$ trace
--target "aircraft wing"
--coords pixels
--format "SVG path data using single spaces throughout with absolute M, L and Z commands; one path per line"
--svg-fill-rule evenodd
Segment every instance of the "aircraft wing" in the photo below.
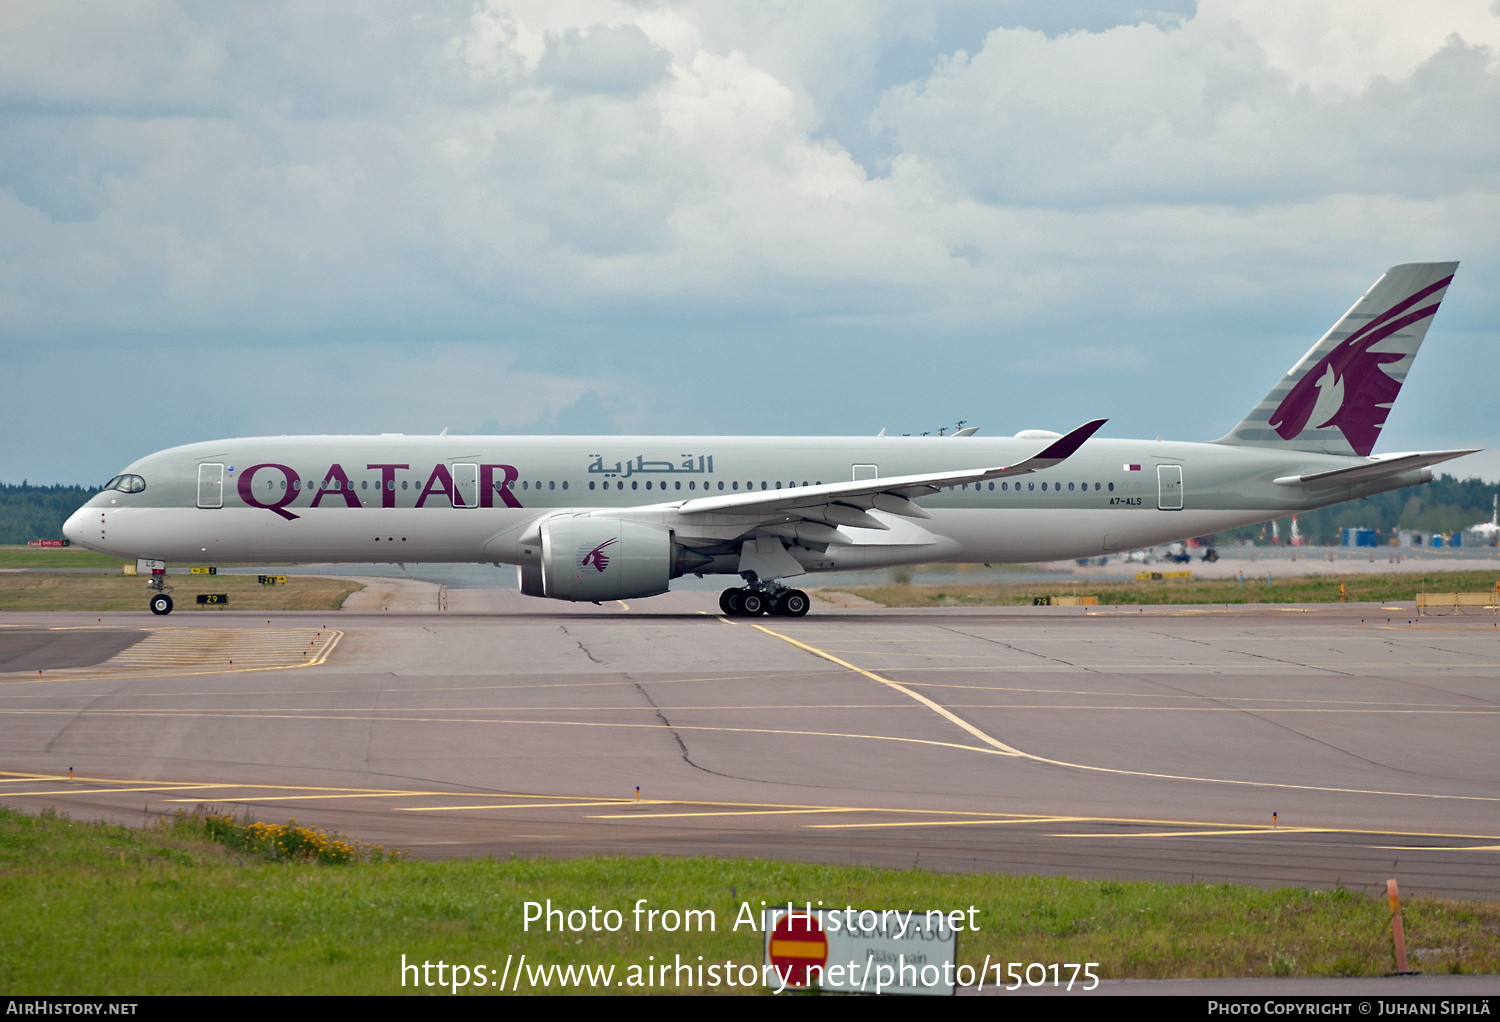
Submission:
M 1279 477 L 1273 480 L 1275 484 L 1285 486 L 1301 486 L 1313 489 L 1328 488 L 1365 482 L 1412 469 L 1427 467 L 1470 454 L 1475 453 L 1480 449 L 1427 452 L 1399 453 L 1370 457 L 1363 463 L 1337 469 L 1301 475 Z
M 1057 439 L 1039 453 L 1013 465 L 868 479 L 804 487 L 742 493 L 689 500 L 676 507 L 677 513 L 686 516 L 711 514 L 774 518 L 807 517 L 858 528 L 887 529 L 885 525 L 863 512 L 874 509 L 912 518 L 926 519 L 931 516 L 911 499 L 935 493 L 945 487 L 1027 474 L 1059 464 L 1078 450 L 1107 420 L 1097 418 Z

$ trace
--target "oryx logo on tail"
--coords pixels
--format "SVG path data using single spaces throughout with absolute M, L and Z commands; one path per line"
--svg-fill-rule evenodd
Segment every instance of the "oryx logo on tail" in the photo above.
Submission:
M 603 551 L 607 547 L 618 542 L 618 539 L 609 539 L 591 549 L 580 558 L 579 567 L 594 566 L 600 574 L 605 571 L 608 566 L 610 559 Z
M 1292 441 L 1305 430 L 1337 426 L 1358 456 L 1369 456 L 1401 386 L 1401 379 L 1394 377 L 1382 367 L 1409 358 L 1413 351 L 1375 350 L 1378 343 L 1435 315 L 1441 298 L 1424 305 L 1424 301 L 1446 288 L 1453 278 L 1451 274 L 1394 305 L 1362 326 L 1315 363 L 1290 390 L 1269 418 L 1269 424 L 1283 440 Z

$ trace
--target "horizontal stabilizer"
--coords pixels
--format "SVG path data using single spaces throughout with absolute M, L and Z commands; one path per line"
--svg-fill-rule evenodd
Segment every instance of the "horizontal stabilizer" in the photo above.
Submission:
M 1431 452 L 1398 453 L 1369 458 L 1363 463 L 1343 468 L 1297 476 L 1287 476 L 1274 479 L 1275 484 L 1285 486 L 1301 486 L 1314 489 L 1360 484 L 1410 470 L 1434 465 L 1477 452 L 1479 449 Z

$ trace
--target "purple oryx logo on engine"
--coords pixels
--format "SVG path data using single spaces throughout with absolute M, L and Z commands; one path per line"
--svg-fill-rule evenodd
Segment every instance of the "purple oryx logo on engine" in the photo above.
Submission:
M 593 566 L 601 573 L 605 571 L 609 563 L 610 558 L 603 553 L 604 548 L 618 542 L 618 539 L 610 539 L 588 551 L 580 560 L 580 567 Z
M 1451 275 L 1403 300 L 1351 334 L 1308 370 L 1269 417 L 1269 423 L 1285 441 L 1294 439 L 1307 428 L 1338 427 L 1358 455 L 1369 456 L 1401 385 L 1381 367 L 1407 358 L 1410 352 L 1372 350 L 1377 343 L 1436 313 L 1439 303 L 1407 311 L 1451 283 Z

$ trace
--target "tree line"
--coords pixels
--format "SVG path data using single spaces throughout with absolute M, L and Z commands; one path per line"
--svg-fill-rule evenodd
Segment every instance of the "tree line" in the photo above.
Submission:
M 1341 538 L 1341 529 L 1348 527 L 1377 529 L 1380 544 L 1385 545 L 1400 529 L 1433 533 L 1457 533 L 1491 517 L 1493 496 L 1500 486 L 1475 477 L 1463 480 L 1445 474 L 1428 483 L 1376 495 L 1297 515 L 1298 528 L 1306 543 L 1313 545 L 1337 544 Z M 1246 538 L 1260 543 L 1263 531 L 1269 542 L 1270 526 L 1255 525 L 1219 534 L 1215 541 L 1225 544 Z M 1279 520 L 1281 543 L 1286 544 L 1290 538 L 1290 516 Z
M 63 485 L 37 486 L 24 481 L 20 484 L 0 484 L 0 544 L 24 544 L 33 540 L 50 539 L 63 539 L 62 526 L 66 519 L 99 490 L 100 486 Z

